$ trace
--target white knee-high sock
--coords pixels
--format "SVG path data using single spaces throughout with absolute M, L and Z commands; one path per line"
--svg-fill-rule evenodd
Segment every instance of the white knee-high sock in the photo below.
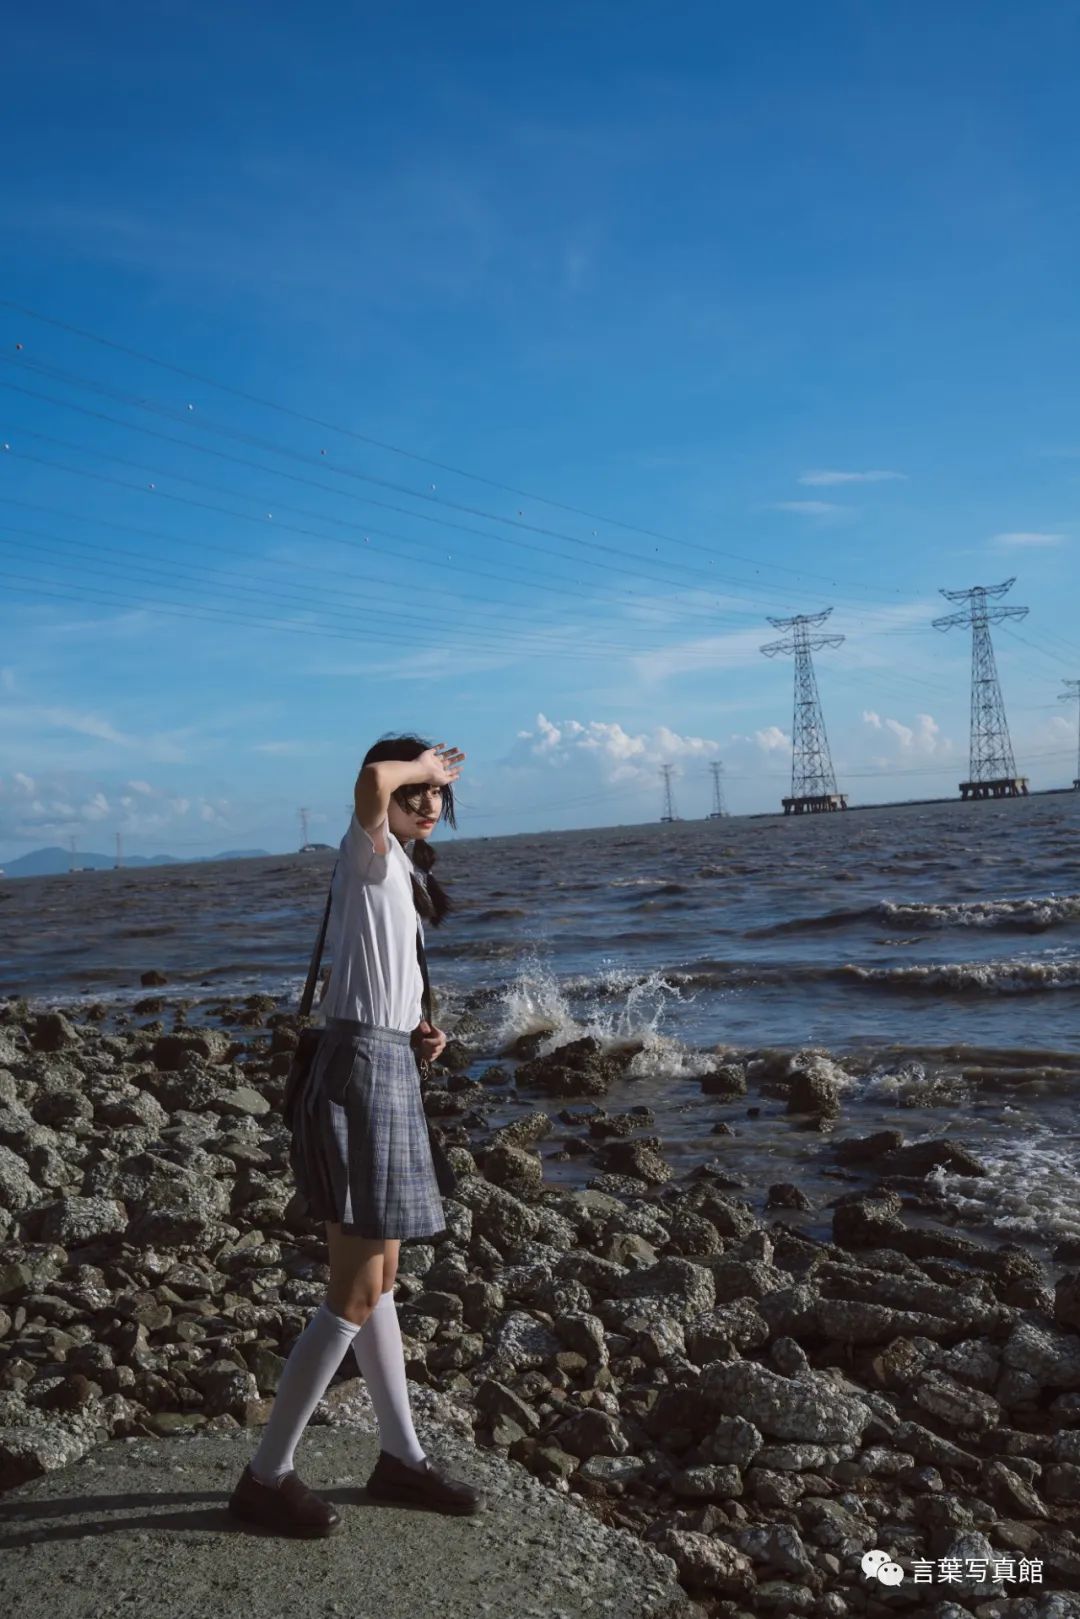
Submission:
M 423 1461 L 426 1454 L 414 1430 L 408 1394 L 402 1340 L 394 1296 L 392 1289 L 381 1294 L 378 1302 L 351 1343 L 361 1373 L 367 1384 L 378 1421 L 381 1448 L 406 1463 L 416 1465 Z
M 293 1469 L 294 1450 L 317 1404 L 324 1394 L 348 1347 L 362 1328 L 355 1323 L 332 1312 L 325 1299 L 293 1347 L 282 1373 L 274 1403 L 260 1443 L 249 1464 L 252 1473 L 260 1483 L 276 1484 Z

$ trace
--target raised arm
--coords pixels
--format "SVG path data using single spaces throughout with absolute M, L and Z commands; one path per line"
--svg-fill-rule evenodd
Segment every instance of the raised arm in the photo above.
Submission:
M 430 784 L 444 786 L 453 782 L 460 774 L 460 761 L 466 756 L 459 750 L 438 743 L 411 761 L 389 760 L 374 762 L 363 767 L 357 777 L 354 789 L 354 805 L 358 823 L 373 837 L 382 826 L 387 817 L 391 795 L 402 787 Z M 385 847 L 377 851 L 385 853 Z

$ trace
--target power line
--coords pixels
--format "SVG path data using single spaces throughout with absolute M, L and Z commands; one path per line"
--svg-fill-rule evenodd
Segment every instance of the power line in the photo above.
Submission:
M 694 550 L 710 556 L 722 556 L 760 568 L 760 560 L 720 551 L 658 531 L 595 513 L 568 503 L 558 501 L 423 455 L 417 452 L 336 424 L 154 356 L 10 300 L 0 299 L 0 305 L 27 317 L 154 366 L 234 397 L 353 440 L 513 495 L 631 533 Z M 828 585 L 835 596 L 838 581 L 773 564 L 768 565 L 799 578 L 815 578 Z M 902 594 L 898 587 L 885 587 L 857 584 L 856 588 L 878 591 L 883 588 Z
M 397 611 L 356 592 L 339 589 L 332 598 L 335 605 L 327 607 L 325 595 L 302 587 L 291 589 L 287 598 L 251 582 L 250 575 L 205 565 L 196 572 L 166 564 L 145 562 L 142 553 L 119 547 L 96 546 L 81 540 L 68 540 L 4 524 L 7 533 L 33 538 L 37 543 L 36 554 L 46 553 L 63 555 L 65 551 L 104 553 L 134 560 L 123 563 L 84 561 L 84 570 L 92 577 L 99 573 L 120 573 L 125 580 L 138 575 L 155 585 L 160 578 L 174 589 L 188 589 L 203 594 L 198 588 L 215 579 L 235 581 L 243 588 L 237 597 L 216 596 L 219 601 L 235 601 L 240 611 L 250 602 L 268 601 L 271 607 L 294 606 L 305 611 L 320 612 L 326 617 L 356 623 L 356 611 L 338 611 L 341 602 L 356 601 L 361 609 L 376 608 L 380 619 L 400 621 L 417 630 L 418 624 L 416 611 Z M 484 625 L 478 632 L 482 640 L 473 640 L 461 619 L 454 625 L 455 644 L 472 649 L 485 645 L 532 648 L 542 653 L 564 652 L 567 637 L 581 633 L 578 626 L 568 624 L 562 636 L 556 630 L 549 634 Z M 637 652 L 639 647 L 601 641 L 589 635 L 588 650 L 600 654 Z M 14 548 L 21 557 L 24 548 L 16 541 L 4 539 L 0 529 L 0 547 Z M 174 578 L 181 582 L 172 586 Z
M 5 447 L 6 454 L 51 469 L 58 469 L 76 476 L 113 485 L 142 495 L 152 493 L 158 498 L 167 499 L 266 527 L 266 522 L 273 522 L 275 527 L 323 541 L 333 540 L 337 537 L 293 524 L 282 523 L 266 512 L 261 519 L 248 512 L 239 512 L 156 488 L 155 482 L 145 485 L 134 485 L 100 472 L 34 456 L 8 443 Z M 365 536 L 364 544 L 371 550 L 384 551 L 385 547 L 371 546 L 366 536 L 376 534 L 395 541 L 395 549 L 402 544 L 421 552 L 426 565 L 457 573 L 466 572 L 497 579 L 501 576 L 458 562 L 451 566 L 450 562 L 427 556 L 437 548 L 422 542 L 370 526 L 362 526 L 327 513 L 315 512 L 308 508 L 275 501 L 276 510 L 308 517 L 322 523 L 344 528 Z M 134 461 L 110 451 L 101 451 L 34 430 L 23 429 L 24 436 L 148 474 L 154 479 L 169 479 L 240 500 L 251 500 L 251 496 L 245 492 L 193 477 L 189 474 L 166 471 Z M 711 626 L 724 619 L 756 618 L 760 615 L 746 610 L 692 608 L 684 605 L 682 614 L 707 617 Z M 569 562 L 573 560 L 528 542 L 508 539 L 504 542 L 537 552 L 550 561 Z M 640 598 L 636 592 L 630 592 L 630 599 L 624 603 L 638 610 L 664 611 L 658 603 Z M 505 538 L 455 524 L 446 525 L 481 539 L 503 543 Z M 579 560 L 578 565 L 597 570 L 606 575 L 621 571 L 587 559 Z M 437 522 L 421 513 L 411 513 L 404 508 L 368 501 L 402 515 Z M 564 587 L 552 585 L 547 575 L 537 587 L 563 596 Z M 653 576 L 626 574 L 627 578 L 646 577 L 674 589 L 674 582 Z M 315 485 L 336 496 L 341 493 L 325 485 Z
M 201 444 L 192 444 L 176 435 L 118 418 L 78 403 L 0 380 L 0 387 L 27 397 L 59 406 L 85 416 L 252 470 L 317 489 L 340 498 L 342 491 L 331 485 Z M 430 501 L 447 509 L 556 540 L 637 564 L 644 560 L 636 553 L 629 553 L 599 541 L 587 540 L 538 525 L 504 517 L 458 503 L 436 500 L 431 496 L 383 479 L 325 462 L 325 469 L 347 477 L 406 494 L 411 498 Z M 538 551 L 551 561 L 553 553 L 547 548 L 522 541 L 506 535 L 494 535 L 442 518 L 363 495 L 357 497 L 362 503 L 408 516 L 413 519 L 468 532 L 485 539 Z M 623 567 L 617 571 L 626 576 L 653 580 L 670 588 L 679 581 L 637 567 L 632 572 Z M 271 452 L 302 461 L 311 461 L 286 447 L 270 444 Z M 669 568 L 681 578 L 688 574 L 685 568 L 661 561 L 661 566 Z M 741 589 L 748 582 L 727 580 L 717 575 L 719 582 Z M 587 567 L 611 569 L 611 565 L 582 559 Z M 695 575 L 690 578 L 696 589 L 701 587 L 700 576 Z M 108 459 L 118 459 L 101 452 Z

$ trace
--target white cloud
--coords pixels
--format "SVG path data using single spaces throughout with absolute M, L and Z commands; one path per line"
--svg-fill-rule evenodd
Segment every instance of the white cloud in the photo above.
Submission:
M 0 667 L 0 692 L 7 694 L 11 694 L 15 692 L 17 688 L 16 679 L 13 669 L 9 667 Z
M 897 743 L 899 755 L 949 759 L 954 755 L 954 744 L 942 734 L 940 724 L 929 713 L 917 713 L 911 725 L 891 717 L 884 717 L 872 710 L 863 710 L 862 720 L 875 731 L 890 733 Z M 886 766 L 891 762 L 887 757 L 874 762 Z
M 252 744 L 251 751 L 274 756 L 298 756 L 311 751 L 311 745 L 305 741 L 272 740 L 261 743 Z
M 31 847 L 77 837 L 82 848 L 104 850 L 116 830 L 135 841 L 141 837 L 168 838 L 170 834 L 184 835 L 190 825 L 191 797 L 176 795 L 143 779 L 127 781 L 115 787 L 80 769 L 28 773 L 21 771 L 0 779 L 0 840 Z M 219 828 L 228 825 L 226 799 L 201 799 L 201 819 Z
M 136 746 L 136 739 L 117 731 L 107 719 L 92 713 L 84 713 L 61 707 L 44 707 L 37 712 L 43 722 L 57 729 L 91 737 L 121 746 Z
M 657 783 L 661 763 L 681 765 L 715 758 L 720 744 L 714 740 L 681 734 L 664 725 L 636 733 L 628 732 L 619 722 L 565 720 L 553 721 L 541 712 L 537 714 L 534 729 L 517 732 L 516 740 L 502 764 L 512 767 L 541 766 L 547 769 L 578 768 L 586 787 L 599 781 L 605 784 L 652 788 Z
M 754 732 L 754 739 L 760 749 L 767 754 L 771 753 L 780 749 L 787 750 L 792 747 L 792 738 L 783 732 L 782 728 L 772 725 L 762 730 Z
M 811 486 L 826 486 L 871 483 L 906 480 L 907 475 L 897 471 L 885 469 L 875 469 L 863 471 L 848 471 L 825 469 L 812 469 L 801 474 L 798 479 L 799 484 Z
M 1065 543 L 1066 536 L 1060 533 L 1035 531 L 1007 531 L 992 536 L 992 543 L 1002 548 L 1024 548 L 1055 547 Z
M 811 500 L 773 502 L 773 509 L 806 516 L 822 516 L 834 514 L 847 509 L 837 504 L 825 501 Z

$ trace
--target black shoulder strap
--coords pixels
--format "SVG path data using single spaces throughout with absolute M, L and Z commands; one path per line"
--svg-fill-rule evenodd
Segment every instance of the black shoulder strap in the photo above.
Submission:
M 435 1013 L 425 950 L 420 926 L 418 921 L 416 938 L 417 942 L 417 954 L 423 981 L 422 1006 L 422 1015 L 427 1022 L 433 1023 Z
M 320 928 L 312 956 L 306 981 L 300 1004 L 299 1015 L 306 1018 L 310 1013 L 328 926 L 333 890 L 333 872 Z M 336 873 L 337 861 L 333 871 Z

